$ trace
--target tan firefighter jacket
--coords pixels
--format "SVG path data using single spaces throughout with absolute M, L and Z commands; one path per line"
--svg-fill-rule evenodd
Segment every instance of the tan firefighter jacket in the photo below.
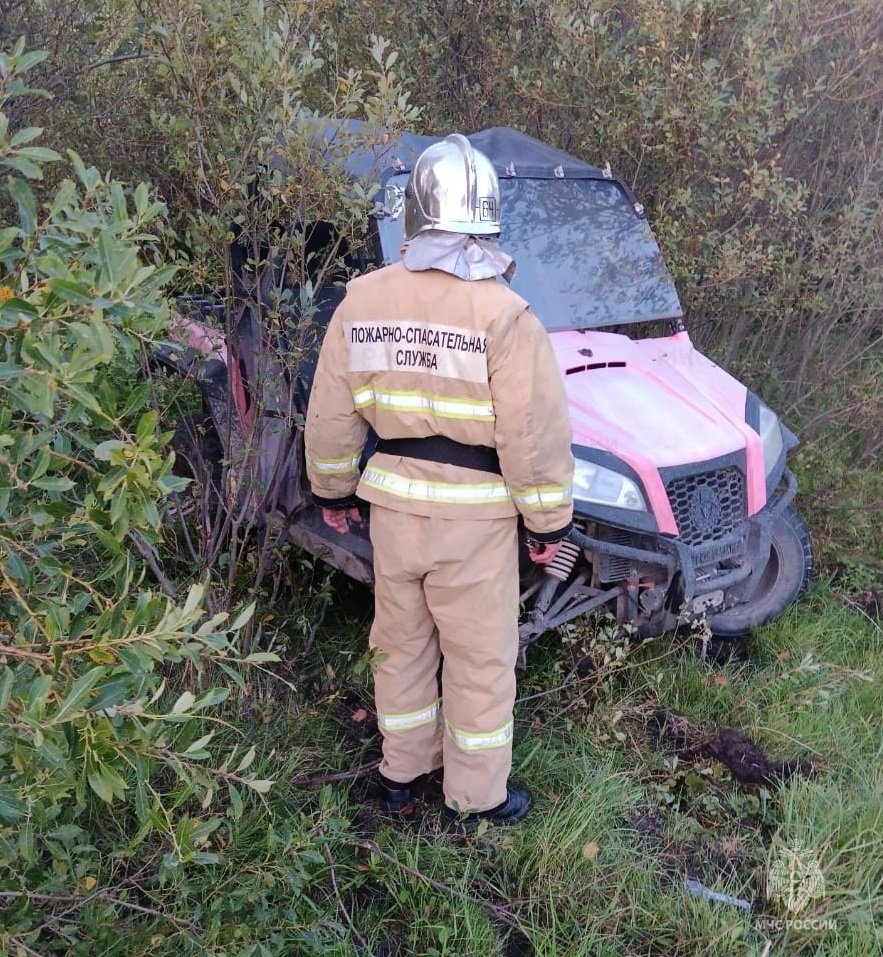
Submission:
M 306 422 L 307 472 L 317 505 L 342 506 L 355 494 L 369 502 L 418 515 L 480 519 L 522 515 L 527 529 L 538 538 L 560 539 L 571 523 L 573 463 L 569 420 L 563 383 L 546 333 L 523 299 L 494 278 L 469 282 L 435 269 L 413 273 L 399 263 L 352 280 L 329 325 L 318 362 Z M 497 448 L 502 475 L 456 465 L 375 452 L 360 475 L 359 466 L 369 426 L 384 440 L 441 435 L 460 443 Z

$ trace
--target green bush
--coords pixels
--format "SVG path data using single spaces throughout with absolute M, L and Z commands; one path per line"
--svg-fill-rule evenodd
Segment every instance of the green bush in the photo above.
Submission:
M 876 0 L 814 8 L 798 1 L 594 0 L 590 3 L 523 0 L 495 7 L 445 0 L 384 5 L 371 0 L 323 0 L 321 4 L 235 3 L 230 0 L 52 0 L 10 11 L 9 28 L 27 30 L 30 42 L 57 51 L 44 74 L 58 96 L 42 106 L 59 144 L 81 137 L 91 152 L 131 178 L 148 175 L 172 206 L 191 259 L 190 280 L 197 283 L 224 281 L 219 252 L 231 212 L 248 221 L 248 186 L 260 150 L 280 128 L 296 127 L 304 115 L 361 116 L 436 132 L 509 124 L 615 171 L 629 181 L 644 204 L 677 280 L 694 339 L 788 416 L 803 438 L 822 445 L 848 437 L 847 460 L 873 463 L 880 450 L 883 397 L 879 382 L 883 277 L 883 142 L 879 134 L 879 63 L 883 26 Z M 314 164 L 297 162 L 306 209 L 329 208 L 328 196 L 316 188 Z M 386 37 L 392 55 L 370 37 Z
M 602 166 L 606 162 L 632 186 L 644 206 L 675 277 L 694 341 L 753 387 L 788 418 L 806 441 L 850 437 L 850 458 L 872 463 L 880 448 L 883 396 L 879 376 L 883 322 L 883 224 L 879 68 L 883 26 L 876 0 L 814 8 L 796 0 L 597 0 L 577 2 L 519 1 L 494 7 L 443 0 L 382 6 L 371 0 L 346 1 L 328 13 L 348 62 L 358 64 L 358 38 L 368 30 L 382 31 L 400 52 L 398 70 L 419 79 L 413 99 L 427 131 L 511 125 Z
M 88 897 L 112 910 L 120 898 L 98 875 L 101 854 L 139 862 L 143 878 L 172 879 L 186 866 L 216 860 L 210 837 L 222 823 L 219 813 L 241 814 L 244 792 L 266 793 L 271 782 L 249 776 L 255 751 L 228 738 L 221 756 L 208 747 L 220 721 L 212 712 L 244 678 L 235 636 L 251 615 L 250 607 L 231 622 L 226 614 L 206 616 L 199 584 L 180 601 L 157 556 L 170 496 L 187 483 L 171 475 L 172 459 L 141 370 L 169 315 L 164 296 L 174 272 L 156 253 L 166 211 L 144 184 L 130 190 L 68 153 L 70 174 L 43 204 L 32 190 L 47 164 L 61 162 L 56 152 L 35 145 L 40 128 L 10 129 L 5 107 L 10 98 L 29 93 L 21 76 L 43 56 L 25 52 L 21 41 L 11 54 L 0 54 L 0 166 L 8 173 L 2 185 L 12 216 L 0 225 L 0 884 L 6 940 L 42 940 L 45 916 Z M 64 936 L 73 943 L 81 915 L 66 913 Z M 226 687 L 208 681 L 227 673 Z
M 313 346 L 318 333 L 311 323 L 318 291 L 346 276 L 361 250 L 377 183 L 354 183 L 334 157 L 320 157 L 314 143 L 317 127 L 325 118 L 345 120 L 354 117 L 395 129 L 415 120 L 416 113 L 395 66 L 396 55 L 381 36 L 360 38 L 370 57 L 364 68 L 336 71 L 334 50 L 319 8 L 227 0 L 140 0 L 139 42 L 146 58 L 138 67 L 143 77 L 139 122 L 161 146 L 164 163 L 156 181 L 170 205 L 178 243 L 183 250 L 179 286 L 215 295 L 229 342 L 250 322 L 260 329 L 247 352 L 249 396 L 255 423 L 242 428 L 234 415 L 222 438 L 226 461 L 218 481 L 225 508 L 217 511 L 203 499 L 197 512 L 205 521 L 188 543 L 193 564 L 209 578 L 213 607 L 227 607 L 244 587 L 248 600 L 258 599 L 269 575 L 277 585 L 285 570 L 285 525 L 267 518 L 288 475 L 275 464 L 286 462 L 301 423 L 290 394 L 304 350 Z M 365 144 L 366 135 L 342 128 L 335 137 L 335 149 L 342 158 Z M 234 277 L 234 256 L 242 265 Z

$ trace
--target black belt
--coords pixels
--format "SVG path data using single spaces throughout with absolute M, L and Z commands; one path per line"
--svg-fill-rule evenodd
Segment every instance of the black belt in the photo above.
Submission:
M 432 436 L 423 438 L 379 439 L 374 450 L 378 452 L 446 464 L 450 464 L 496 474 L 502 474 L 498 456 L 495 448 L 479 445 L 469 445 L 455 441 L 443 436 Z

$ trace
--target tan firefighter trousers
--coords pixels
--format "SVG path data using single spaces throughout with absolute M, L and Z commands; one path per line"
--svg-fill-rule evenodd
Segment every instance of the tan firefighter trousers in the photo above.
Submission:
M 486 810 L 505 801 L 507 780 L 511 766 L 519 588 L 517 520 L 513 517 L 479 520 L 444 519 L 410 514 L 372 505 L 370 524 L 375 574 L 375 617 L 369 640 L 375 654 L 375 697 L 383 744 L 382 774 L 401 784 L 443 765 L 445 804 L 459 811 Z M 442 660 L 441 689 L 438 678 Z

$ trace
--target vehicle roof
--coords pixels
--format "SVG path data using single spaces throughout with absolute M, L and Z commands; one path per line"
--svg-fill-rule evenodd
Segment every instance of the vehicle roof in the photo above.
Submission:
M 339 120 L 317 119 L 313 130 L 309 135 L 313 147 L 326 159 L 341 165 L 354 179 L 374 175 L 383 179 L 386 172 L 407 172 L 422 152 L 429 146 L 444 139 L 444 135 L 424 135 L 407 132 L 395 132 L 357 120 Z M 521 176 L 535 178 L 570 178 L 609 179 L 611 175 L 598 168 L 515 129 L 504 127 L 494 127 L 466 135 L 472 144 L 489 158 L 500 176 Z M 283 154 L 274 153 L 270 168 L 283 168 L 287 165 Z
M 683 316 L 676 290 L 641 206 L 622 179 L 517 130 L 497 126 L 468 135 L 469 140 L 491 160 L 500 178 L 501 193 L 505 193 L 504 246 L 520 263 L 512 287 L 535 306 L 548 330 L 595 328 Z M 317 118 L 303 120 L 289 137 L 310 151 L 317 162 L 324 162 L 376 191 L 374 213 L 379 241 L 379 262 L 390 263 L 399 259 L 403 238 L 403 221 L 398 203 L 410 170 L 423 150 L 445 137 L 392 131 L 360 121 Z M 291 175 L 291 157 L 303 151 L 288 150 L 282 141 L 272 155 L 271 167 Z M 586 242 L 586 236 L 604 237 L 605 242 Z

